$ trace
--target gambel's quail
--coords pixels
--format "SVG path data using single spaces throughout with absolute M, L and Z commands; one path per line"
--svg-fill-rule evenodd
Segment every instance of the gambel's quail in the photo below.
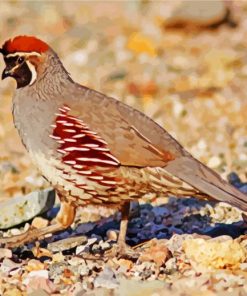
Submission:
M 164 129 L 147 116 L 119 101 L 74 82 L 64 67 L 56 53 L 44 42 L 35 37 L 25 36 L 19 36 L 5 42 L 0 50 L 3 55 L 6 66 L 1 78 L 12 77 L 17 81 L 17 87 L 13 99 L 13 110 L 14 122 L 22 140 L 34 163 L 55 189 L 61 201 L 61 208 L 57 217 L 58 223 L 39 230 L 35 229 L 21 235 L 1 240 L 9 246 L 15 246 L 40 237 L 46 234 L 67 228 L 72 224 L 77 207 L 89 205 L 111 207 L 122 210 L 122 217 L 118 242 L 118 251 L 123 254 L 126 248 L 125 241 L 128 219 L 129 205 L 131 201 L 141 198 L 148 193 L 152 193 L 158 196 L 170 196 L 187 197 L 192 196 L 226 202 L 247 212 L 247 197 L 225 181 L 216 173 L 194 158 Z

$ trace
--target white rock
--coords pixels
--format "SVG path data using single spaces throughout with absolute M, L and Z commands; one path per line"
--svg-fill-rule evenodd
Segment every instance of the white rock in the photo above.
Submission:
M 76 253 L 75 251 L 76 255 L 78 255 L 84 252 L 84 250 L 88 247 L 85 245 L 80 245 L 82 246 L 78 246 L 76 249 Z
M 4 248 L 0 248 L 0 259 L 5 258 L 11 258 L 12 256 L 12 251 L 9 249 Z
M 44 227 L 48 226 L 49 221 L 48 220 L 41 217 L 35 217 L 33 221 L 32 222 L 32 226 L 38 229 L 44 228 Z
M 173 12 L 170 18 L 168 18 L 167 23 L 168 26 L 187 25 L 196 25 L 205 27 L 216 24 L 224 20 L 226 16 L 228 10 L 227 8 L 226 1 L 219 0 L 209 1 L 205 1 L 192 0 L 188 1 L 181 1 L 181 3 Z
M 47 279 L 49 278 L 48 271 L 49 270 L 33 270 L 35 271 L 31 271 L 23 281 L 24 286 L 25 285 L 28 285 L 31 278 L 35 277 L 39 277 Z
M 118 232 L 120 231 L 117 230 L 109 229 L 106 234 L 107 238 L 107 240 L 113 241 L 117 241 L 118 236 Z
M 2 263 L 0 269 L 3 272 L 9 273 L 11 270 L 16 269 L 20 267 L 21 267 L 22 264 L 20 263 L 16 263 L 8 258 L 5 258 Z
M 54 190 L 48 189 L 45 190 L 33 192 L 25 196 L 16 197 L 0 203 L 1 212 L 0 219 L 0 229 L 6 229 L 14 226 L 29 220 L 41 213 L 45 212 L 53 206 L 55 199 L 55 194 Z

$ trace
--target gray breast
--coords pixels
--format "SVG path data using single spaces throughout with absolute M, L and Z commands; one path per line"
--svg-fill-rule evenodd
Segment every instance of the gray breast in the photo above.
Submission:
M 53 148 L 55 144 L 49 136 L 52 130 L 51 125 L 55 117 L 55 113 L 58 107 L 56 101 L 49 100 L 49 104 L 46 100 L 41 100 L 37 95 L 37 93 L 32 91 L 30 86 L 26 88 L 28 89 L 23 88 L 16 91 L 13 100 L 13 111 L 14 123 L 17 129 L 24 144 L 28 151 L 33 150 L 31 151 L 46 153 Z

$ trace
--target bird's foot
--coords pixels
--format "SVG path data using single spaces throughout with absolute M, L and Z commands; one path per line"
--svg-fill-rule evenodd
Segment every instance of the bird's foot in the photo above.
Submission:
M 48 234 L 55 232 L 60 231 L 64 229 L 61 225 L 57 224 L 54 224 L 40 229 L 32 228 L 32 227 L 27 231 L 26 232 L 19 235 L 11 236 L 13 237 L 0 238 L 0 246 L 3 246 L 7 248 L 11 248 L 20 247 L 27 243 L 43 239 Z
M 10 237 L 1 238 L 0 241 L 0 246 L 2 246 L 8 248 L 13 248 L 22 246 L 25 244 L 30 242 L 38 237 L 37 229 L 30 229 L 24 233 Z
M 4 246 L 8 248 L 20 247 L 27 243 L 43 239 L 47 234 L 51 234 L 55 232 L 61 231 L 69 227 L 72 223 L 74 219 L 75 213 L 75 207 L 73 206 L 69 203 L 65 202 L 61 202 L 61 205 L 60 210 L 57 216 L 57 223 L 48 226 L 40 229 L 36 229 L 32 227 L 29 230 L 22 234 L 6 238 L 0 238 L 0 246 Z

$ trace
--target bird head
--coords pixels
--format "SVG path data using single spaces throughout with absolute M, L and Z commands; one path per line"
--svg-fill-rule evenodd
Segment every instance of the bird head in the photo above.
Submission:
M 17 88 L 21 88 L 25 86 L 34 84 L 36 80 L 38 72 L 41 71 L 41 67 L 45 60 L 45 56 L 47 51 L 49 50 L 49 46 L 44 42 L 36 37 L 28 36 L 18 36 L 14 38 L 7 40 L 0 49 L 0 51 L 3 55 L 6 66 L 2 74 L 2 79 L 9 77 L 13 77 L 17 83 Z

